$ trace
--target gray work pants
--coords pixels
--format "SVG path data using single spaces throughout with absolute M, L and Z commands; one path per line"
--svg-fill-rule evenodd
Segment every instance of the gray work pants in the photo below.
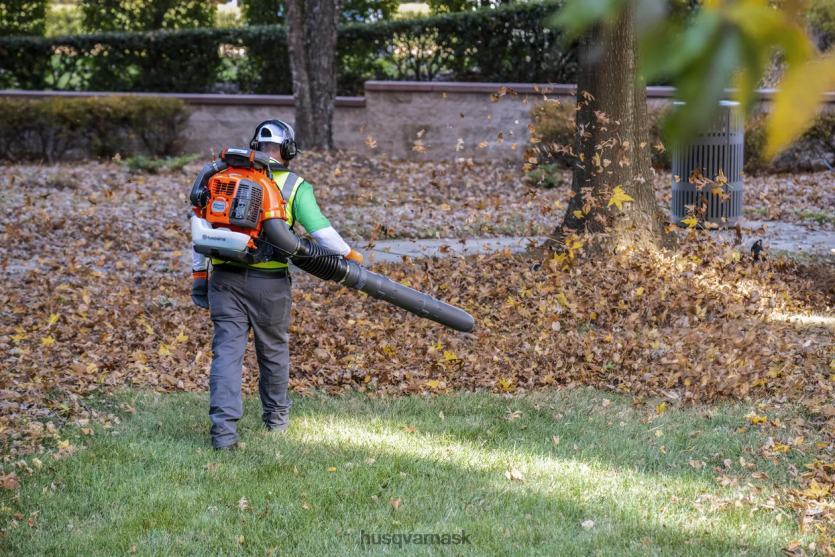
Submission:
M 237 442 L 236 422 L 242 417 L 242 366 L 250 329 L 253 333 L 260 374 L 259 390 L 263 411 L 262 419 L 267 428 L 273 428 L 287 424 L 292 403 L 287 393 L 289 370 L 288 330 L 290 325 L 292 299 L 290 278 L 263 278 L 223 271 L 221 267 L 216 267 L 210 277 L 208 294 L 214 330 L 212 345 L 213 358 L 210 373 L 210 409 L 212 446 L 223 447 Z

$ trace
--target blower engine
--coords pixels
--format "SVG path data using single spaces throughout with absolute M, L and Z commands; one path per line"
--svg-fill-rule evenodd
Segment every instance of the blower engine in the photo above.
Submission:
M 337 282 L 364 292 L 373 298 L 386 301 L 421 317 L 462 332 L 471 332 L 474 327 L 474 318 L 466 312 L 366 269 L 354 262 L 309 240 L 296 237 L 287 225 L 284 200 L 271 175 L 268 155 L 251 149 L 225 148 L 221 153 L 221 161 L 208 164 L 201 170 L 192 187 L 190 198 L 196 216 L 191 219 L 192 239 L 195 251 L 204 255 L 251 265 L 272 260 L 289 260 L 300 269 L 321 279 Z

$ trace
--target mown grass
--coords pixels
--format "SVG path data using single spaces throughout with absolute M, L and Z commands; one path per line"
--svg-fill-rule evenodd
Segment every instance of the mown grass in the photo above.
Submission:
M 794 538 L 808 544 L 814 538 L 799 533 L 796 518 L 778 509 L 766 510 L 760 506 L 774 493 L 794 484 L 786 465 L 803 466 L 805 456 L 794 456 L 777 466 L 756 456 L 756 449 L 774 432 L 750 426 L 744 414 L 758 409 L 746 406 L 694 407 L 658 412 L 654 403 L 635 405 L 633 398 L 583 389 L 510 397 L 480 394 L 375 399 L 359 396 L 296 398 L 291 427 L 284 436 L 260 432 L 258 400 L 247 400 L 240 429 L 245 447 L 234 454 L 212 452 L 208 442 L 207 397 L 203 394 L 125 393 L 137 412 L 114 430 L 97 429 L 92 437 L 67 429 L 64 437 L 77 446 L 89 446 L 72 458 L 53 460 L 41 455 L 44 465 L 30 476 L 23 472 L 19 491 L 0 493 L 0 518 L 7 525 L 18 512 L 25 516 L 0 539 L 0 552 L 7 555 L 356 555 L 379 554 L 498 555 L 775 555 Z M 378 534 L 467 533 L 471 545 L 362 545 L 361 532 Z M 769 475 L 763 481 L 752 480 L 739 458 Z M 769 418 L 791 419 L 788 408 L 768 412 Z M 726 476 L 738 482 L 721 488 L 714 477 Z M 32 528 L 26 519 L 37 510 Z M 690 460 L 707 463 L 695 469 Z

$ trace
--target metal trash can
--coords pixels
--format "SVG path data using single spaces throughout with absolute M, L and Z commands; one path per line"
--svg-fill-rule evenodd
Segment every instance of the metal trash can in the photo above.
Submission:
M 731 101 L 722 101 L 720 115 L 708 131 L 695 138 L 690 146 L 673 150 L 672 173 L 672 222 L 680 225 L 682 220 L 688 217 L 687 205 L 702 206 L 702 197 L 707 200 L 706 214 L 698 215 L 700 223 L 709 222 L 722 227 L 734 227 L 742 217 L 743 179 L 744 119 L 739 110 L 739 103 Z M 715 181 L 721 169 L 727 180 L 727 184 L 723 186 L 724 193 L 731 197 L 723 202 L 718 194 L 711 194 L 711 184 L 699 190 L 696 183 L 690 183 L 691 174 L 695 169 L 700 169 L 704 177 Z M 675 102 L 679 106 L 685 103 Z M 681 180 L 676 181 L 676 175 Z

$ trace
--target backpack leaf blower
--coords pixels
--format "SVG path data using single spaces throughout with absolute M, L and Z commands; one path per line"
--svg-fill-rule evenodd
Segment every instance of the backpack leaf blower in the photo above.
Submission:
M 295 236 L 286 223 L 285 201 L 272 178 L 269 155 L 258 151 L 240 148 L 225 148 L 221 153 L 221 161 L 209 163 L 199 173 L 192 187 L 190 198 L 195 214 L 191 219 L 192 239 L 195 251 L 207 256 L 249 265 L 273 260 L 290 261 L 300 269 L 323 280 L 336 282 L 363 292 L 376 299 L 383 300 L 412 313 L 458 331 L 469 332 L 474 329 L 474 319 L 469 313 L 375 273 L 312 241 Z

